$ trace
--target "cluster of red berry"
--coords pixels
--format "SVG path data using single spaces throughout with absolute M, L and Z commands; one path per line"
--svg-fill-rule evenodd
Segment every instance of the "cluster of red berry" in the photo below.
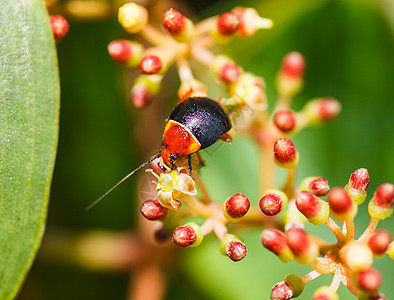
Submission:
M 230 105 L 221 99 L 216 101 L 225 106 L 233 125 L 236 121 L 238 125 L 227 133 L 229 141 L 236 131 L 248 134 L 255 140 L 261 151 L 264 168 L 261 178 L 262 197 L 257 208 L 253 208 L 245 195 L 238 193 L 230 197 L 221 205 L 211 199 L 196 171 L 189 175 L 186 168 L 177 164 L 167 167 L 158 155 L 161 169 L 154 160 L 151 169 L 147 170 L 157 179 L 154 183 L 158 199 L 145 201 L 141 208 L 142 215 L 148 220 L 159 221 L 163 224 L 157 232 L 157 239 L 162 240 L 167 229 L 173 231 L 172 239 L 178 246 L 189 247 L 198 246 L 205 235 L 214 232 L 220 241 L 220 252 L 234 261 L 241 261 L 248 251 L 241 237 L 228 232 L 228 224 L 253 222 L 263 226 L 269 224 L 276 229 L 264 229 L 262 236 L 262 244 L 284 262 L 295 259 L 298 263 L 311 265 L 313 271 L 302 277 L 290 275 L 274 286 L 270 299 L 290 299 L 300 295 L 305 284 L 323 274 L 334 274 L 332 285 L 317 290 L 313 299 L 338 299 L 337 290 L 341 282 L 355 295 L 362 299 L 385 299 L 378 291 L 381 281 L 381 275 L 371 267 L 373 257 L 387 253 L 394 259 L 394 246 L 390 234 L 385 231 L 375 231 L 379 220 L 392 216 L 394 197 L 394 186 L 388 183 L 382 184 L 376 191 L 368 206 L 371 222 L 361 237 L 355 239 L 354 219 L 360 206 L 365 200 L 370 177 L 366 169 L 358 169 L 351 176 L 349 182 L 344 188 L 336 187 L 331 190 L 326 179 L 321 177 L 309 177 L 304 179 L 299 187 L 294 187 L 295 171 L 300 159 L 298 151 L 288 136 L 298 133 L 303 128 L 330 120 L 339 114 L 341 107 L 337 100 L 330 98 L 318 98 L 310 100 L 299 112 L 290 109 L 292 99 L 302 88 L 305 63 L 303 56 L 296 52 L 289 53 L 284 59 L 277 77 L 278 98 L 271 116 L 267 111 L 264 79 L 244 70 L 226 55 L 216 55 L 208 48 L 216 43 L 226 43 L 234 36 L 252 36 L 258 29 L 272 27 L 272 20 L 259 17 L 255 9 L 238 7 L 229 12 L 202 21 L 196 24 L 173 8 L 165 12 L 162 19 L 164 32 L 148 24 L 148 12 L 146 8 L 135 3 L 127 3 L 119 9 L 118 20 L 129 33 L 137 33 L 154 46 L 146 48 L 139 42 L 128 40 L 115 40 L 108 45 L 109 54 L 113 59 L 130 67 L 139 66 L 142 74 L 138 76 L 131 91 L 131 101 L 136 108 L 145 107 L 160 93 L 162 77 L 172 64 L 176 64 L 181 83 L 178 92 L 180 102 L 191 97 L 207 97 L 207 88 L 202 82 L 194 78 L 188 59 L 193 58 L 211 69 L 212 73 L 227 88 L 228 96 L 234 100 Z M 315 225 L 327 225 L 338 241 L 334 244 L 327 243 L 305 232 L 306 220 Z M 276 185 L 272 180 L 274 172 L 272 161 L 278 166 L 287 170 L 287 180 L 281 189 L 273 189 Z M 251 118 L 241 120 L 237 117 L 244 108 L 250 108 L 255 112 Z M 185 223 L 185 218 L 196 216 L 204 220 L 201 226 L 194 222 Z M 196 198 L 196 184 L 202 195 L 200 199 Z M 341 229 L 334 219 L 344 224 Z M 320 199 L 327 194 L 328 202 Z M 281 212 L 282 218 L 274 217 Z

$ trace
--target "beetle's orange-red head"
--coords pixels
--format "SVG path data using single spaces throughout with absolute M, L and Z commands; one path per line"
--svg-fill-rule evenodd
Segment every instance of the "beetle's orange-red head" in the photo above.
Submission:
M 163 139 L 164 147 L 161 152 L 161 156 L 164 162 L 168 166 L 172 166 L 177 159 L 182 158 L 197 152 L 201 147 L 200 143 L 193 134 L 183 125 L 173 120 L 169 120 L 166 125 L 164 130 Z

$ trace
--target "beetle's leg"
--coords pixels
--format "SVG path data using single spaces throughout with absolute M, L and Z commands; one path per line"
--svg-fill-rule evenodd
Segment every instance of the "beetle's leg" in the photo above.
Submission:
M 191 155 L 188 155 L 187 158 L 188 158 L 188 162 L 189 174 L 191 177 L 192 171 L 192 162 Z
M 176 158 L 175 154 L 171 153 L 170 152 L 169 157 L 171 165 L 171 170 L 175 170 L 176 168 L 176 166 L 174 162 L 177 160 L 177 156 Z
M 164 171 L 162 172 L 166 172 L 166 168 L 162 165 L 161 166 L 160 160 L 158 163 L 157 161 L 157 166 L 162 170 Z
M 197 156 L 199 163 L 199 167 L 203 167 L 206 166 L 204 161 L 200 153 L 200 152 L 195 153 L 197 154 Z

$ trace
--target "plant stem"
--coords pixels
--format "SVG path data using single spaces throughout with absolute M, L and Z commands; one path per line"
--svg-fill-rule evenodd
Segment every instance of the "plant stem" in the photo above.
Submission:
M 204 48 L 200 47 L 194 47 L 191 49 L 191 53 L 193 57 L 201 63 L 207 66 L 211 66 L 213 63 L 215 56 L 212 52 Z
M 370 236 L 374 233 L 379 222 L 379 220 L 374 218 L 371 218 L 370 222 L 368 226 L 358 240 L 359 241 L 361 242 L 365 240 L 369 239 Z
M 301 278 L 305 284 L 315 279 L 321 275 L 322 274 L 314 270 L 307 274 L 301 277 Z
M 178 58 L 177 57 L 176 63 L 177 61 L 177 69 L 179 77 L 181 82 L 190 80 L 194 78 L 190 67 L 187 61 L 187 60 L 182 57 Z
M 209 218 L 211 215 L 212 217 L 213 212 L 212 208 L 204 204 L 197 199 L 191 196 L 183 196 L 180 198 L 185 205 L 186 205 L 194 212 L 199 216 L 206 218 Z
M 210 30 L 214 24 L 215 20 L 215 17 L 211 17 L 199 22 L 195 25 L 194 35 L 197 36 L 204 34 Z
M 222 241 L 227 233 L 227 228 L 224 223 L 223 223 L 219 221 L 215 221 L 214 224 L 214 231 L 220 241 Z
M 172 43 L 174 43 L 153 26 L 150 24 L 146 24 L 146 25 L 140 33 L 143 38 L 150 43 L 157 46 L 168 45 Z
M 163 299 L 165 293 L 166 287 L 166 277 L 161 269 L 158 265 L 150 264 L 151 265 L 146 265 L 137 270 L 137 272 L 132 276 L 129 293 L 127 299 L 132 300 L 143 300 L 147 299 L 154 300 L 159 300 Z
M 332 282 L 330 285 L 330 289 L 334 290 L 332 291 L 337 291 L 340 285 L 341 281 L 342 274 L 341 273 L 340 268 L 340 264 L 338 264 L 336 270 L 335 270 Z
M 339 227 L 331 217 L 330 216 L 325 224 L 333 233 L 337 239 L 338 243 L 343 244 L 346 239 L 346 238 L 340 227 Z
M 207 219 L 201 227 L 201 229 L 204 237 L 205 236 L 209 234 L 209 233 L 213 231 L 214 227 L 213 228 L 214 223 L 214 219 L 210 218 L 208 219 Z
M 346 238 L 346 242 L 348 242 L 354 240 L 355 232 L 354 220 L 352 219 L 350 220 L 345 222 L 346 224 L 347 231 Z
M 292 98 L 287 96 L 280 96 L 276 103 L 276 104 L 274 108 L 273 112 L 275 112 L 282 109 L 289 109 L 291 104 Z
M 285 183 L 282 189 L 284 193 L 289 197 L 287 198 L 292 198 L 294 195 L 294 190 L 293 185 L 296 175 L 296 169 L 294 168 L 292 169 L 288 169 L 287 172 L 287 178 Z
M 208 204 L 212 202 L 212 201 L 209 195 L 208 191 L 198 172 L 194 172 L 193 176 L 197 186 L 203 197 L 202 201 L 204 202 L 202 203 Z

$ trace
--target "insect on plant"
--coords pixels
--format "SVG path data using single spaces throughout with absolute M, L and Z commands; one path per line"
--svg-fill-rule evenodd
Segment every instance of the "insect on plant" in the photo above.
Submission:
M 191 155 L 210 146 L 215 143 L 218 139 L 222 139 L 227 142 L 231 143 L 231 137 L 226 134 L 231 128 L 231 123 L 229 118 L 220 105 L 214 100 L 204 97 L 192 97 L 183 100 L 175 106 L 170 115 L 164 129 L 163 138 L 163 145 L 158 154 L 142 164 L 127 175 L 103 195 L 86 208 L 90 209 L 113 190 L 137 171 L 161 156 L 163 162 L 166 166 L 159 165 L 164 171 L 171 166 L 171 169 L 175 169 L 177 161 L 187 158 L 190 176 L 192 169 Z

